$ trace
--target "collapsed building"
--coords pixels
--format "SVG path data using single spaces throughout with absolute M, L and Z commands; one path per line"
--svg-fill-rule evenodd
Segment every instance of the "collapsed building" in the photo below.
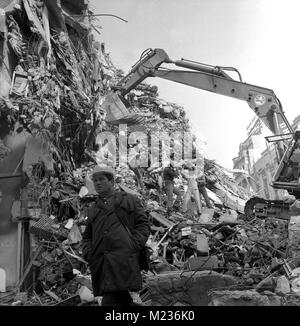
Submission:
M 98 161 L 102 150 L 97 136 L 105 130 L 118 135 L 118 126 L 107 123 L 105 110 L 102 104 L 111 87 L 124 75 L 112 62 L 103 42 L 98 42 L 95 35 L 98 31 L 86 0 L 69 1 L 0 0 L 0 193 L 0 262 L 1 304 L 26 305 L 62 305 L 95 304 L 87 264 L 81 257 L 81 241 L 85 226 L 87 208 L 94 202 L 95 196 L 89 182 L 89 172 Z M 245 204 L 252 194 L 236 184 L 229 173 L 214 161 L 205 158 L 206 189 L 214 208 L 204 209 L 200 220 L 195 221 L 192 216 L 176 212 L 167 217 L 160 175 L 152 173 L 152 169 L 142 167 L 137 173 L 127 166 L 117 166 L 117 187 L 140 197 L 151 222 L 151 235 L 147 244 L 152 248 L 151 271 L 143 273 L 145 287 L 136 299 L 150 305 L 208 305 L 225 305 L 232 302 L 239 302 L 243 290 L 243 300 L 266 305 L 296 302 L 300 284 L 297 267 L 298 219 L 294 219 L 292 224 L 285 219 L 260 220 L 247 218 L 243 213 Z M 141 130 L 149 134 L 161 129 L 169 133 L 179 130 L 190 131 L 189 122 L 183 107 L 159 98 L 158 87 L 143 83 L 138 85 L 126 96 L 132 111 L 131 117 L 123 117 L 112 111 L 114 118 L 128 125 L 128 133 Z M 176 182 L 183 190 L 186 186 L 186 181 L 180 177 Z M 191 213 L 195 208 L 192 200 L 188 205 Z M 292 264 L 285 259 L 292 256 Z
M 12 222 L 10 217 L 25 219 L 32 215 L 37 216 L 40 212 L 47 213 L 48 204 L 46 192 L 50 189 L 52 183 L 43 185 L 42 180 L 55 182 L 55 175 L 65 174 L 64 181 L 68 181 L 68 176 L 85 157 L 95 144 L 94 137 L 101 116 L 100 103 L 108 85 L 115 73 L 115 69 L 105 51 L 104 44 L 95 41 L 91 32 L 91 22 L 85 18 L 75 18 L 79 15 L 88 13 L 87 1 L 80 1 L 75 4 L 71 1 L 1 1 L 1 71 L 0 103 L 1 111 L 1 209 L 1 260 L 1 264 L 7 267 L 7 285 L 15 284 L 19 280 L 27 260 L 31 253 L 31 247 L 28 235 L 28 221 L 18 224 Z M 24 179 L 25 174 L 29 180 Z

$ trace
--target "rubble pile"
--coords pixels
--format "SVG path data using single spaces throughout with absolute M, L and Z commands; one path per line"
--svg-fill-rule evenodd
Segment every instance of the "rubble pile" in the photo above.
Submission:
M 158 88 L 155 86 L 148 85 L 144 83 L 137 86 L 135 90 L 130 92 L 127 96 L 131 106 L 136 113 L 141 114 L 145 118 L 143 124 L 148 132 L 149 131 L 162 130 L 171 133 L 177 131 L 190 131 L 189 121 L 186 116 L 184 108 L 174 103 L 168 102 L 158 97 Z
M 81 24 L 79 19 L 63 16 L 64 8 L 64 1 L 57 9 L 56 18 L 65 26 L 64 30 L 55 26 L 49 27 L 49 20 L 54 17 L 48 15 L 47 23 L 38 14 L 39 10 L 51 9 L 51 5 L 48 1 L 40 7 L 40 1 L 24 1 L 18 10 L 7 16 L 8 36 L 8 41 L 15 54 L 16 62 L 9 98 L 0 98 L 1 123 L 10 130 L 20 133 L 24 130 L 54 145 L 50 150 L 54 154 L 56 163 L 73 170 L 79 162 L 85 162 L 85 149 L 93 148 L 93 136 L 98 129 L 103 127 L 103 123 L 99 124 L 103 117 L 104 112 L 100 108 L 111 82 L 118 74 L 117 69 L 113 66 L 103 43 L 97 42 L 87 26 L 80 25 L 81 28 L 72 29 L 66 21 L 71 19 L 74 23 Z M 42 32 L 48 36 L 47 42 L 39 37 Z M 87 40 L 80 42 L 81 38 L 87 38 Z M 91 28 L 94 23 L 90 23 Z M 46 51 L 47 56 L 42 50 Z M 69 29 L 69 33 L 65 32 Z
M 43 14 L 50 2 L 24 0 L 7 19 L 9 43 L 15 54 L 16 64 L 9 98 L 0 98 L 0 131 L 31 136 L 26 145 L 23 169 L 26 173 L 19 200 L 15 201 L 12 212 L 12 220 L 17 223 L 28 222 L 32 245 L 32 255 L 15 292 L 2 300 L 1 304 L 24 305 L 64 305 L 97 304 L 97 298 L 93 297 L 88 264 L 82 259 L 81 242 L 86 222 L 87 209 L 97 199 L 89 174 L 94 165 L 103 159 L 103 148 L 96 143 L 96 136 L 102 131 L 110 131 L 118 135 L 118 127 L 105 122 L 105 112 L 102 107 L 106 95 L 124 74 L 112 64 L 103 43 L 97 42 L 90 31 L 93 21 L 85 22 L 67 15 L 64 10 L 64 0 L 56 9 L 56 25 Z M 116 188 L 140 196 L 151 223 L 151 235 L 146 243 L 151 249 L 151 270 L 143 273 L 145 287 L 135 300 L 151 301 L 149 279 L 163 274 L 181 272 L 192 272 L 211 271 L 236 278 L 240 288 L 265 289 L 279 293 L 299 293 L 299 273 L 286 258 L 289 242 L 287 221 L 272 219 L 246 221 L 243 216 L 245 202 L 251 195 L 235 184 L 229 172 L 213 161 L 205 158 L 206 186 L 213 208 L 204 208 L 200 218 L 194 215 L 194 201 L 190 200 L 188 213 L 182 214 L 179 209 L 167 216 L 166 197 L 163 191 L 161 168 L 165 159 L 162 154 L 158 165 L 136 168 L 130 165 L 118 165 L 116 171 Z M 143 119 L 128 126 L 128 133 L 139 130 L 150 135 L 162 129 L 167 135 L 179 131 L 190 131 L 190 126 L 183 107 L 159 98 L 158 87 L 142 83 L 129 93 L 126 98 L 132 111 Z M 151 153 L 150 146 L 136 142 L 128 146 L 139 154 L 146 152 Z M 0 146 L 0 160 L 9 154 L 9 148 L 1 141 Z M 175 184 L 184 191 L 188 182 L 180 176 Z M 60 24 L 65 25 L 64 29 L 59 28 Z
M 282 221 L 283 224 L 275 225 L 266 221 L 245 222 L 236 218 L 233 213 L 228 214 L 228 212 L 215 209 L 204 209 L 203 218 L 209 215 L 213 215 L 212 219 L 204 221 L 197 222 L 187 218 L 179 213 L 171 215 L 168 221 L 171 222 L 173 227 L 171 231 L 159 229 L 157 232 L 161 232 L 162 237 L 167 231 L 168 234 L 158 251 L 157 246 L 160 241 L 150 240 L 150 246 L 156 248 L 156 255 L 158 259 L 155 261 L 167 262 L 178 267 L 191 268 L 191 266 L 199 265 L 200 271 L 202 262 L 209 261 L 213 257 L 214 263 L 212 269 L 230 275 L 241 277 L 249 284 L 257 283 L 269 273 L 273 259 L 283 257 L 287 246 L 287 221 Z M 167 224 L 163 217 L 152 213 L 151 215 L 158 221 L 160 217 L 161 227 Z M 166 248 L 163 260 L 162 253 L 162 246 L 166 244 Z M 274 241 L 274 234 L 278 237 Z M 251 280 L 247 280 L 249 278 L 254 278 Z M 181 260 L 177 259 L 181 256 Z
M 24 159 L 20 163 L 24 172 L 24 183 L 18 199 L 14 203 L 12 209 L 12 220 L 16 223 L 29 223 L 29 230 L 31 234 L 31 258 L 17 287 L 17 291 L 23 288 L 34 294 L 33 299 L 23 296 L 21 301 L 19 293 L 15 298 L 14 303 L 19 304 L 29 303 L 46 305 L 62 302 L 82 292 L 80 283 L 85 277 L 80 272 L 86 273 L 86 269 L 81 266 L 84 262 L 81 257 L 80 243 L 84 229 L 86 210 L 93 201 L 93 195 L 82 199 L 81 188 L 86 184 L 85 175 L 90 168 L 89 164 L 95 165 L 96 135 L 106 127 L 104 119 L 105 113 L 100 107 L 112 83 L 119 79 L 122 74 L 112 63 L 103 43 L 97 41 L 92 30 L 96 30 L 93 15 L 86 19 L 84 14 L 89 12 L 87 1 L 81 1 L 73 6 L 67 1 L 44 1 L 24 0 L 15 2 L 9 13 L 3 16 L 7 29 L 1 30 L 5 35 L 0 41 L 6 40 L 10 51 L 10 60 L 13 64 L 11 86 L 8 96 L 0 97 L 0 124 L 1 128 L 0 160 L 5 159 L 11 151 L 5 135 L 26 139 Z M 89 277 L 85 282 L 90 286 Z

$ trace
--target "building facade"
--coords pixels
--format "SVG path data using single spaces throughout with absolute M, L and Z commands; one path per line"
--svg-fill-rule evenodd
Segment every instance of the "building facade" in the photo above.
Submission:
M 75 31 L 82 30 L 80 43 L 84 43 L 82 35 L 89 37 L 90 26 L 85 26 L 85 21 L 79 21 L 74 17 L 81 14 L 85 15 L 88 11 L 88 0 L 75 1 L 69 0 L 56 1 L 52 0 L 39 1 L 17 0 L 0 0 L 0 128 L 0 282 L 1 290 L 4 283 L 4 292 L 13 289 L 21 280 L 34 249 L 32 245 L 29 233 L 29 211 L 31 207 L 30 190 L 24 182 L 25 171 L 42 160 L 39 159 L 45 157 L 46 166 L 49 162 L 48 147 L 45 147 L 41 137 L 35 137 L 23 128 L 19 128 L 20 124 L 19 120 L 12 126 L 7 122 L 14 119 L 10 113 L 17 109 L 11 103 L 12 96 L 19 96 L 23 99 L 27 94 L 29 75 L 24 72 L 20 73 L 20 63 L 26 66 L 26 70 L 44 68 L 45 61 L 50 58 L 44 50 L 47 45 L 48 53 L 52 53 L 53 42 L 50 33 L 56 34 L 60 31 L 68 31 L 71 40 Z M 54 112 L 53 107 L 58 103 L 53 100 L 51 107 L 48 111 Z M 29 103 L 32 110 L 35 100 Z M 50 106 L 50 98 L 47 94 L 47 102 Z M 28 39 L 23 43 L 25 34 Z M 53 94 L 56 88 L 52 84 Z M 48 61 L 49 67 L 54 63 Z M 39 155 L 45 150 L 46 154 Z M 66 43 L 64 38 L 62 42 Z
M 233 168 L 235 171 L 235 179 L 237 183 L 245 189 L 252 192 L 257 196 L 269 199 L 282 199 L 287 193 L 286 191 L 274 189 L 271 185 L 274 174 L 279 163 L 274 143 L 268 143 L 265 138 L 266 136 L 270 136 L 270 132 L 266 126 L 261 121 L 261 120 L 255 117 L 250 123 L 247 129 L 247 139 L 239 145 L 238 157 L 233 158 Z M 292 128 L 295 130 L 299 129 L 300 125 L 300 114 L 292 121 Z M 287 133 L 287 130 L 282 129 L 282 133 Z

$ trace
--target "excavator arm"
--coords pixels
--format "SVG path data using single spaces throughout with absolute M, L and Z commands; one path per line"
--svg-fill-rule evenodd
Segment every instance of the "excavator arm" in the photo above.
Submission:
M 290 132 L 294 132 L 285 116 L 280 102 L 273 90 L 249 84 L 239 81 L 233 79 L 221 68 L 181 59 L 176 61 L 171 60 L 167 54 L 163 49 L 150 50 L 131 68 L 131 71 L 115 86 L 123 97 L 148 77 L 157 77 L 175 82 L 197 88 L 218 94 L 227 96 L 241 100 L 246 101 L 250 107 L 255 113 L 275 135 L 281 134 L 284 129 Z M 172 64 L 176 66 L 190 69 L 188 70 L 177 70 L 161 67 L 162 64 Z
M 115 85 L 114 90 L 107 96 L 102 108 L 107 111 L 106 121 L 113 124 L 123 122 L 127 123 L 131 121 L 132 124 L 139 123 L 143 119 L 136 114 L 129 112 L 124 104 L 127 102 L 121 99 L 139 84 L 149 77 L 157 77 L 193 87 L 237 99 L 245 101 L 255 113 L 265 124 L 277 138 L 277 152 L 280 163 L 275 174 L 272 185 L 275 188 L 286 189 L 292 193 L 296 193 L 300 199 L 300 154 L 295 155 L 294 151 L 300 149 L 300 132 L 295 134 L 284 114 L 280 101 L 271 89 L 245 83 L 241 79 L 235 80 L 226 73 L 225 70 L 233 70 L 239 72 L 235 69 L 208 65 L 183 59 L 175 61 L 171 60 L 167 54 L 163 49 L 150 49 L 143 53 L 140 59 L 132 68 L 130 72 Z M 178 70 L 169 68 L 170 65 L 188 69 L 189 70 Z M 289 134 L 293 134 L 293 141 L 286 141 L 285 137 Z M 162 67 L 163 64 L 169 67 Z M 282 135 L 285 131 L 286 135 Z
M 123 100 L 120 100 L 119 95 L 123 97 L 148 77 L 157 77 L 229 97 L 245 101 L 255 113 L 265 124 L 275 136 L 270 136 L 277 139 L 277 152 L 280 163 L 274 176 L 272 186 L 278 189 L 285 189 L 294 194 L 298 198 L 300 198 L 300 132 L 294 132 L 284 114 L 280 101 L 271 89 L 245 83 L 241 79 L 235 80 L 224 71 L 233 70 L 239 72 L 235 69 L 208 65 L 183 59 L 175 61 L 171 60 L 167 54 L 163 49 L 150 49 L 142 55 L 141 59 L 134 65 L 129 73 L 122 79 L 118 83 L 115 87 L 113 92 L 107 96 L 104 106 L 108 114 L 107 122 L 116 123 L 121 119 L 113 121 L 116 116 L 128 118 L 133 115 L 127 109 Z M 259 207 L 250 200 L 246 210 L 251 211 L 251 215 L 255 210 L 267 212 L 270 207 L 273 215 L 275 210 L 280 217 L 282 209 L 282 202 L 279 203 L 279 208 L 272 202 L 265 200 L 261 204 L 264 208 Z M 293 140 L 287 142 L 285 137 L 289 134 L 293 134 Z M 170 69 L 169 65 L 175 66 L 189 70 L 182 70 Z M 138 121 L 136 115 L 133 120 Z M 282 135 L 285 131 L 286 135 Z

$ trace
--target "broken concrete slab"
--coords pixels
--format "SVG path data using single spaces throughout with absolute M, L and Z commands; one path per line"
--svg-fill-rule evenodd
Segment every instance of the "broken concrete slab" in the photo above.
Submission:
M 256 285 L 255 290 L 258 292 L 262 292 L 267 290 L 273 292 L 275 291 L 276 285 L 276 278 L 271 276 L 269 276 L 260 282 Z
M 197 250 L 198 252 L 203 253 L 207 255 L 209 254 L 209 246 L 208 239 L 206 235 L 202 233 L 196 235 L 197 239 L 196 246 L 197 246 Z
M 202 211 L 201 216 L 199 218 L 199 223 L 207 223 L 211 222 L 214 216 L 215 210 L 211 208 L 204 208 Z
M 233 223 L 237 221 L 238 216 L 236 212 L 237 211 L 232 210 L 228 210 L 228 211 L 220 216 L 219 221 L 220 223 L 224 222 Z
M 217 256 L 199 256 L 197 257 L 193 257 L 189 259 L 187 263 L 189 270 L 194 271 L 214 270 L 217 270 L 220 266 L 220 262 Z
M 240 290 L 232 291 L 228 290 L 222 291 L 217 291 L 217 290 L 210 293 L 210 297 L 209 306 L 281 306 L 281 300 L 280 296 L 277 296 L 271 293 L 268 295 L 264 294 L 260 294 L 253 290 Z
M 280 295 L 284 295 L 290 292 L 290 287 L 289 280 L 283 275 L 277 278 L 276 286 L 275 291 L 275 292 Z
M 288 228 L 288 232 L 289 244 L 290 247 L 294 247 L 297 248 L 300 242 L 300 215 L 296 215 L 298 216 L 291 216 Z
M 4 269 L 0 268 L 0 293 L 2 293 L 6 292 L 6 273 Z
M 92 302 L 96 299 L 95 298 L 92 292 L 89 288 L 85 286 L 81 286 L 78 291 L 78 295 L 79 295 L 82 302 Z
M 300 277 L 298 277 L 294 279 L 291 282 L 291 292 L 295 293 L 299 295 L 300 295 Z
M 217 184 L 216 187 L 217 188 L 215 192 L 216 194 L 221 200 L 224 206 L 225 206 L 233 210 L 235 210 L 239 212 L 239 213 L 243 213 L 246 201 L 236 195 L 232 193 L 229 193 L 228 189 L 219 184 Z
M 80 243 L 82 239 L 82 236 L 79 228 L 77 224 L 74 224 L 71 229 L 68 235 L 68 240 L 70 244 L 73 244 Z
M 213 271 L 184 272 L 180 271 L 175 271 L 167 273 L 148 277 L 146 280 L 147 287 L 149 291 L 153 306 L 168 305 L 173 305 L 179 302 L 186 304 L 184 305 L 203 306 L 207 306 L 209 301 L 208 294 L 210 290 L 215 289 L 233 286 L 237 284 L 237 279 L 231 276 L 219 274 Z
M 207 188 L 205 188 L 208 194 L 208 196 L 215 204 L 222 205 L 222 201 L 219 198 L 214 192 Z

